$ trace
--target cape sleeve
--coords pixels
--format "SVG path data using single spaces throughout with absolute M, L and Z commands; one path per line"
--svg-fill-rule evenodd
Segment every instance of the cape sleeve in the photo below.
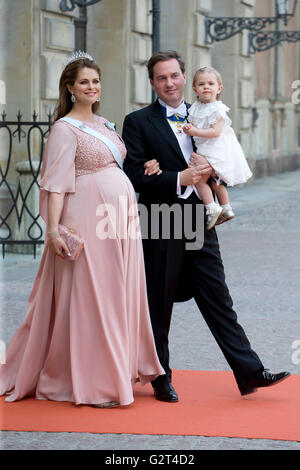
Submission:
M 226 105 L 219 101 L 216 101 L 211 108 L 212 113 L 208 116 L 208 125 L 210 126 L 214 124 L 221 118 L 223 118 L 226 124 L 230 126 L 232 123 L 231 119 L 227 116 L 227 112 L 231 109 L 226 106 Z
M 227 125 L 231 126 L 231 121 L 227 114 L 230 109 L 224 104 L 220 101 L 209 103 L 202 103 L 196 100 L 189 109 L 188 121 L 195 125 L 196 127 L 201 128 L 205 128 L 209 127 L 214 124 L 222 117 Z
M 39 183 L 40 189 L 40 201 L 39 208 L 41 216 L 47 224 L 48 212 L 48 198 L 50 192 L 65 193 L 75 193 L 75 157 L 77 140 L 76 136 L 68 126 L 68 125 L 62 122 L 57 122 L 52 127 L 48 138 L 44 155 L 41 173 L 41 178 Z

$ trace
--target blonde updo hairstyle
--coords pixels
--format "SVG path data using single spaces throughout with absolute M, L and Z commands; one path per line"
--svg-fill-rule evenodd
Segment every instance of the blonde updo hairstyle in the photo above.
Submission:
M 72 62 L 66 66 L 62 73 L 59 84 L 59 97 L 58 102 L 56 108 L 54 112 L 54 121 L 56 121 L 70 112 L 72 108 L 73 104 L 71 100 L 71 94 L 68 89 L 67 85 L 73 86 L 75 82 L 80 70 L 86 67 L 94 69 L 98 74 L 101 81 L 101 71 L 98 65 L 93 61 L 86 58 L 82 58 Z M 99 101 L 92 104 L 92 113 L 96 113 L 100 105 Z
M 214 74 L 216 78 L 219 85 L 219 86 L 223 86 L 222 78 L 220 73 L 214 68 L 209 66 L 205 66 L 200 68 L 195 72 L 193 79 L 193 85 L 192 83 L 193 88 L 195 87 L 196 83 L 196 82 L 201 74 L 207 72 L 205 73 L 210 73 Z M 217 100 L 220 100 L 220 97 L 222 92 L 220 92 L 216 97 Z

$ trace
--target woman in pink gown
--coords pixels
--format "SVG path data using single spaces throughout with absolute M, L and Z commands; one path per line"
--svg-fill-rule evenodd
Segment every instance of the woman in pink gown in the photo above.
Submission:
M 125 173 L 121 170 L 108 147 L 101 141 L 59 118 L 65 115 L 81 121 L 110 139 L 116 145 L 124 160 L 126 150 L 119 136 L 107 125 L 108 121 L 96 115 L 100 93 L 100 70 L 91 57 L 70 58 L 63 72 L 60 83 L 60 98 L 55 122 L 51 129 L 45 152 L 40 183 L 40 213 L 47 225 L 48 238 L 29 300 L 28 312 L 24 321 L 13 337 L 6 351 L 6 363 L 0 366 L 0 395 L 7 395 L 5 400 L 11 402 L 27 396 L 58 401 L 66 401 L 103 407 L 133 403 L 133 384 L 138 380 L 143 384 L 164 373 L 156 353 L 148 309 L 141 238 L 137 230 L 133 233 L 132 227 L 137 227 L 138 215 L 134 189 Z M 76 261 L 68 260 L 68 249 L 57 233 L 58 223 L 77 229 L 84 240 L 84 248 Z M 113 209 L 113 216 L 104 211 L 106 204 Z M 158 171 L 154 161 L 153 172 Z

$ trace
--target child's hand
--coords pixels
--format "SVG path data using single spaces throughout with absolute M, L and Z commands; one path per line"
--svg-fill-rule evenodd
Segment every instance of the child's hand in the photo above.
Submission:
M 189 123 L 183 126 L 183 130 L 186 134 L 191 135 L 192 135 L 191 132 L 193 131 L 194 127 L 191 123 Z

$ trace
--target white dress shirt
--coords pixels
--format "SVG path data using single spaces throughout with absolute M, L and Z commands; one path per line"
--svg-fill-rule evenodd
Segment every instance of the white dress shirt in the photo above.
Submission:
M 190 136 L 184 133 L 180 134 L 177 133 L 177 127 L 175 121 L 167 120 L 177 139 L 179 146 L 188 165 L 189 163 L 190 157 L 193 150 L 192 140 Z M 178 114 L 182 116 L 187 115 L 186 106 L 184 102 L 178 107 L 174 108 L 168 105 L 160 99 L 158 99 L 159 103 L 166 108 L 168 117 L 174 114 Z M 180 171 L 177 177 L 177 194 L 179 198 L 187 199 L 190 195 L 194 190 L 199 198 L 198 191 L 194 185 L 187 186 L 185 192 L 181 195 L 180 176 Z

